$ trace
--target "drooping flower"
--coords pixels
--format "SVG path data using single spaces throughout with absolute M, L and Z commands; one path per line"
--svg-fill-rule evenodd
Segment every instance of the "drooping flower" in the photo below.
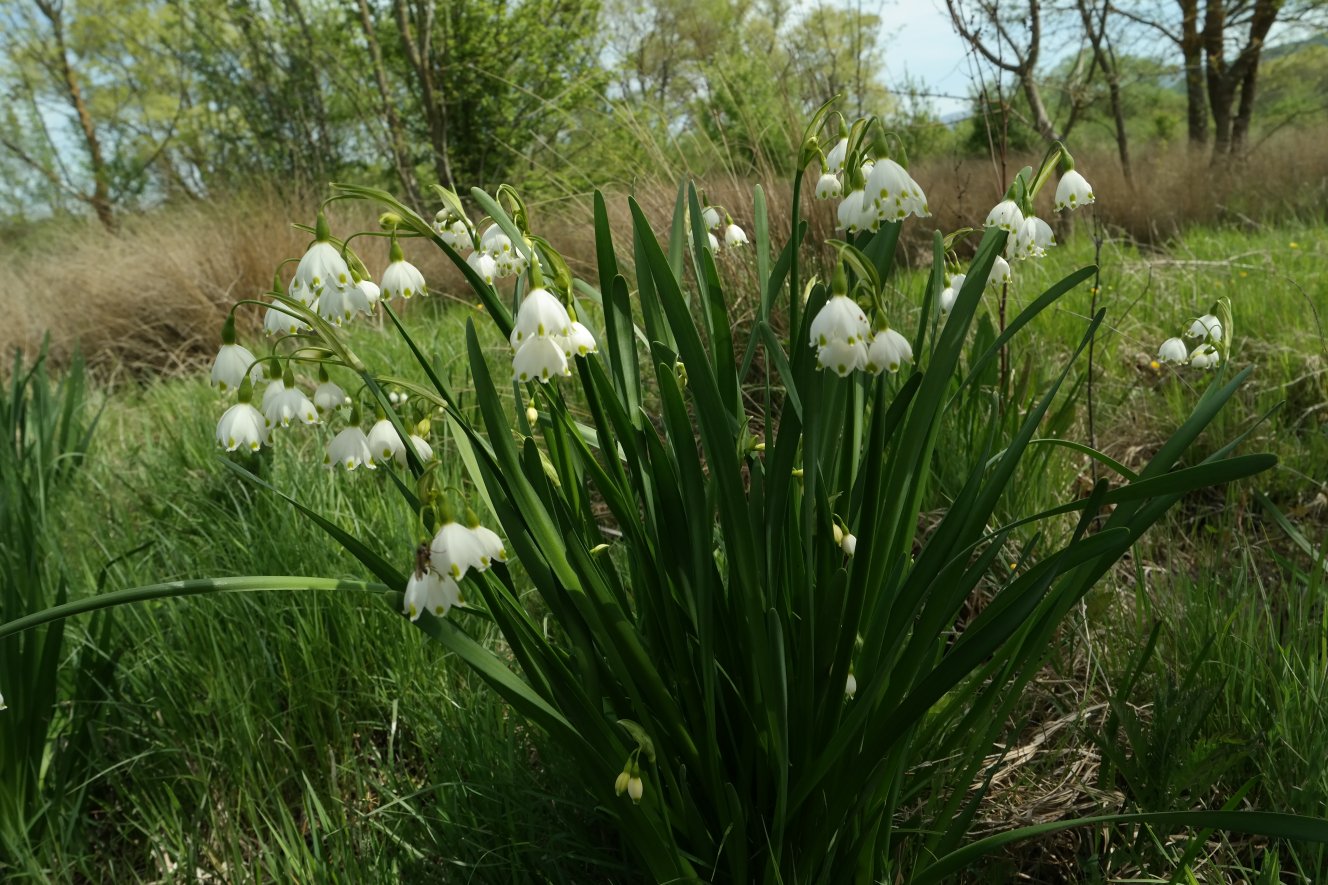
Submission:
M 839 139 L 836 143 L 826 155 L 826 166 L 829 171 L 836 174 L 842 172 L 847 153 L 848 141 L 846 137 Z
M 584 356 L 597 352 L 597 343 L 589 329 L 578 321 L 573 321 L 570 327 L 571 331 L 567 339 L 567 346 L 566 351 L 569 355 L 578 356 Z
M 222 344 L 214 361 L 211 373 L 211 384 L 223 392 L 239 387 L 246 375 L 257 381 L 261 376 L 261 366 L 250 351 L 233 341 Z
M 1011 281 L 1011 268 L 1008 262 L 1002 256 L 996 256 L 990 273 L 987 282 L 987 287 L 997 288 Z
M 570 374 L 567 353 L 563 343 L 567 336 L 555 337 L 530 337 L 516 349 L 513 356 L 513 374 L 516 379 L 523 382 L 538 380 L 544 382 L 549 381 L 552 377 Z
M 530 338 L 567 337 L 571 334 L 571 320 L 567 310 L 559 299 L 545 288 L 534 288 L 527 293 L 521 302 L 513 329 L 509 339 L 511 345 L 516 348 Z
M 252 382 L 246 378 L 239 386 L 239 402 L 228 409 L 219 420 L 216 433 L 218 445 L 229 452 L 242 447 L 255 452 L 266 442 L 267 432 L 264 416 L 250 403 L 252 392 Z
M 870 335 L 870 328 L 865 314 L 855 302 L 845 295 L 833 295 L 812 320 L 810 344 L 818 348 L 818 363 L 820 367 L 833 369 L 842 378 L 857 369 L 864 367 L 867 362 L 867 346 Z
M 1024 220 L 1023 213 L 1012 199 L 1004 199 L 991 209 L 985 220 L 984 227 L 995 227 L 1013 234 L 1019 233 L 1022 228 Z
M 883 158 L 876 161 L 867 177 L 865 189 L 866 201 L 874 210 L 879 220 L 888 221 L 901 221 L 911 214 L 921 218 L 929 215 L 925 196 L 917 183 L 900 164 L 889 158 Z
M 702 218 L 705 228 L 712 231 L 720 226 L 722 220 L 718 208 L 708 205 L 702 209 Z
M 298 263 L 290 288 L 290 294 L 305 304 L 309 304 L 327 289 L 345 288 L 351 284 L 351 275 L 348 265 L 338 249 L 330 241 L 330 234 L 325 217 L 319 212 L 315 241 Z
M 449 576 L 458 581 L 462 579 L 468 570 L 485 571 L 492 560 L 491 546 L 485 539 L 466 526 L 454 521 L 445 521 L 430 543 L 430 561 L 434 570 L 445 576 Z
M 434 452 L 427 440 L 415 434 L 410 434 L 409 439 L 414 448 L 420 462 L 426 464 L 434 458 Z M 395 454 L 396 463 L 403 469 L 408 466 L 407 451 L 403 445 Z
M 726 248 L 731 248 L 749 243 L 747 236 L 742 228 L 730 221 L 725 228 L 724 233 L 724 244 Z
M 712 252 L 718 254 L 721 248 L 721 243 L 717 236 L 712 232 L 707 232 L 708 244 L 709 247 Z
M 465 220 L 452 214 L 447 210 L 440 210 L 436 216 L 433 226 L 440 239 L 450 247 L 460 253 L 471 251 L 473 244 L 469 228 Z
M 408 580 L 403 601 L 403 613 L 415 622 L 424 611 L 429 611 L 434 617 L 444 617 L 451 607 L 459 603 L 461 598 L 460 589 L 452 578 L 438 574 L 431 568 L 425 568 L 422 573 L 418 570 L 413 572 Z
M 1220 363 L 1221 355 L 1217 348 L 1208 343 L 1201 343 L 1190 353 L 1189 363 L 1193 368 L 1206 369 L 1216 368 Z
M 297 420 L 307 425 L 319 422 L 318 412 L 314 405 L 299 387 L 295 386 L 292 371 L 287 367 L 282 379 L 283 387 L 270 400 L 265 398 L 263 413 L 269 429 L 278 426 L 285 428 L 293 421 Z
M 385 464 L 399 457 L 404 456 L 404 445 L 395 427 L 385 416 L 377 420 L 371 428 L 367 436 L 367 441 L 371 455 L 376 462 Z
M 367 307 L 362 310 L 367 314 L 374 311 L 381 297 L 381 288 L 375 283 L 367 279 L 358 282 L 358 288 Z M 358 295 L 354 300 L 358 305 L 359 301 Z
M 341 407 L 346 401 L 345 391 L 336 384 L 324 377 L 314 392 L 313 401 L 315 408 L 322 413 L 329 412 Z
M 311 328 L 303 319 L 296 315 L 293 309 L 275 302 L 265 310 L 264 325 L 265 334 L 289 334 L 293 335 Z
M 863 189 L 858 189 L 849 193 L 840 204 L 837 210 L 838 228 L 853 233 L 874 228 L 878 220 L 874 208 Z
M 1019 259 L 1044 257 L 1048 248 L 1056 244 L 1054 232 L 1046 222 L 1035 216 L 1028 216 L 1023 221 L 1016 235 L 1007 241 L 1007 256 Z
M 1080 173 L 1072 168 L 1064 173 L 1059 182 L 1055 194 L 1055 209 L 1060 210 L 1068 208 L 1072 210 L 1095 202 L 1095 197 L 1091 186 Z
M 389 264 L 382 274 L 382 292 L 385 297 L 409 299 L 415 295 L 428 295 L 427 288 L 423 275 L 416 267 L 405 260 L 404 255 L 398 243 L 393 239 L 389 257 Z
M 635 769 L 632 775 L 629 779 L 627 786 L 627 792 L 634 804 L 639 804 L 643 796 L 644 788 L 643 780 Z
M 324 463 L 329 466 L 339 465 L 348 470 L 353 470 L 362 465 L 370 469 L 375 469 L 376 465 L 369 444 L 368 437 L 356 422 L 351 424 L 336 435 L 328 444 Z
M 949 285 L 939 292 L 937 298 L 937 307 L 942 316 L 948 315 L 952 308 L 960 290 L 966 278 L 966 274 L 957 274 L 951 278 Z
M 626 769 L 619 773 L 615 781 L 615 795 L 620 796 L 627 790 L 630 779 L 630 769 Z
M 487 227 L 481 236 L 480 243 L 480 248 L 496 260 L 514 251 L 513 243 L 511 239 L 498 224 L 494 223 Z
M 913 356 L 910 343 L 903 335 L 892 329 L 884 329 L 876 333 L 869 344 L 865 367 L 867 371 L 878 374 L 885 369 L 894 374 L 898 371 L 901 365 L 911 363 Z
M 857 681 L 854 673 L 850 671 L 846 679 L 845 692 L 846 698 L 850 700 L 854 698 L 857 690 Z
M 856 549 L 856 536 L 851 533 L 845 532 L 841 540 L 841 548 L 846 556 L 851 557 L 855 555 Z
M 815 189 L 815 197 L 822 200 L 836 198 L 842 195 L 842 184 L 838 176 L 830 172 L 826 172 L 821 175 L 818 180 Z
M 494 562 L 505 562 L 507 557 L 504 544 L 500 536 L 490 529 L 479 524 L 477 520 L 475 524 L 468 527 L 478 542 L 483 552 L 481 563 L 481 570 L 487 568 Z
M 1188 350 L 1182 339 L 1177 337 L 1173 337 L 1166 340 L 1160 345 L 1157 358 L 1160 363 L 1184 364 L 1188 359 Z
M 1193 322 L 1186 333 L 1187 337 L 1194 338 L 1201 338 L 1215 342 L 1220 342 L 1224 333 L 1219 319 L 1215 315 L 1207 314 L 1200 317 Z
M 495 259 L 487 253 L 482 251 L 474 251 L 467 258 L 467 263 L 476 274 L 487 283 L 491 285 L 498 276 L 498 268 Z

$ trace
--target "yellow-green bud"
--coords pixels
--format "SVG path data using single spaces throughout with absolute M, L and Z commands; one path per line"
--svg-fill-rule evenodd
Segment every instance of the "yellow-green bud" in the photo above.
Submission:
M 623 771 L 619 773 L 615 782 L 615 795 L 620 796 L 629 788 L 630 775 L 628 771 Z
M 403 219 L 398 213 L 388 211 L 379 216 L 379 224 L 382 229 L 390 231 L 396 229 L 403 223 Z

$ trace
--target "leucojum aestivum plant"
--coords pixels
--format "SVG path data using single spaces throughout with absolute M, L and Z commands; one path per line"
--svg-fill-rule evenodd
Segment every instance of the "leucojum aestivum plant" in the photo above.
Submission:
M 216 429 L 225 452 L 278 448 L 295 433 L 322 433 L 331 472 L 385 473 L 416 515 L 413 537 L 357 539 L 323 514 L 303 511 L 360 560 L 372 581 L 258 577 L 194 581 L 112 592 L 6 624 L 0 636 L 76 612 L 147 598 L 214 591 L 300 588 L 374 591 L 475 671 L 565 754 L 646 880 L 780 883 L 940 881 L 1000 845 L 1061 827 L 1107 820 L 1223 828 L 1326 841 L 1324 823 L 1268 812 L 1137 813 L 1049 824 L 967 841 L 1015 702 L 1051 652 L 1062 618 L 1184 493 L 1269 469 L 1272 456 L 1235 453 L 1237 438 L 1196 464 L 1177 465 L 1250 370 L 1228 377 L 1229 335 L 1205 339 L 1221 357 L 1192 414 L 1138 473 L 1078 443 L 1037 438 L 1039 425 L 1103 318 L 1091 317 L 1069 358 L 1016 424 L 993 421 L 974 451 L 936 451 L 942 416 L 1030 321 L 1093 274 L 1085 267 L 1034 298 L 982 352 L 965 353 L 987 288 L 1018 282 L 1017 267 L 1055 245 L 1050 226 L 1032 214 L 1034 197 L 1060 170 L 1055 202 L 1072 210 L 1094 199 L 1064 146 L 1018 174 L 982 229 L 934 236 L 932 269 L 922 292 L 890 289 L 901 226 L 928 215 L 926 199 L 874 117 L 827 134 L 824 107 L 805 132 L 793 185 L 789 242 L 774 244 L 763 190 L 754 190 L 752 236 L 684 185 L 663 242 L 632 200 L 630 236 L 614 241 L 603 196 L 593 203 L 598 284 L 576 278 L 511 186 L 462 198 L 440 187 L 441 210 L 431 220 L 382 191 L 339 185 L 327 205 L 363 199 L 382 212 L 380 229 L 337 237 L 320 211 L 308 250 L 261 301 L 268 341 L 259 355 L 238 343 L 232 314 L 211 377 L 230 402 Z M 485 344 L 493 333 L 470 322 L 464 343 L 473 390 L 463 406 L 392 307 L 429 290 L 405 253 L 437 247 L 458 267 L 508 348 L 510 363 Z M 1027 451 L 1048 442 L 1071 445 L 1111 471 L 1085 498 L 1001 524 L 995 514 Z M 815 197 L 840 200 L 829 278 L 808 277 L 800 264 L 802 187 L 807 169 L 816 174 Z M 346 327 L 375 312 L 407 342 L 415 365 L 368 366 L 347 343 Z M 930 529 L 919 530 L 934 458 L 963 459 L 968 478 Z M 389 237 L 392 258 L 376 286 L 354 247 L 360 237 Z M 721 262 L 747 262 L 757 289 L 738 294 L 725 285 Z M 756 298 L 756 317 L 736 328 L 729 309 L 740 294 Z M 991 599 L 956 632 L 961 609 L 980 585 Z M 501 657 L 473 637 L 492 621 L 507 646 Z M 460 487 L 440 480 L 440 460 L 465 465 Z M 981 237 L 964 268 L 954 247 L 963 236 Z M 236 477 L 268 485 L 239 467 Z

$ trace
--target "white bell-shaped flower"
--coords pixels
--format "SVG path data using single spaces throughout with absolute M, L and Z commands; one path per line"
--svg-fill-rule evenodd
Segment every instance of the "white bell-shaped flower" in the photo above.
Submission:
M 416 295 L 428 295 L 427 288 L 423 275 L 416 267 L 405 260 L 404 255 L 398 243 L 393 238 L 389 258 L 389 264 L 383 273 L 381 286 L 383 295 L 388 298 L 399 298 L 408 299 Z
M 868 175 L 865 190 L 867 202 L 873 207 L 879 219 L 887 221 L 901 221 L 910 214 L 922 217 L 928 215 L 926 199 L 920 187 L 902 166 L 888 158 L 882 158 L 875 163 Z
M 839 205 L 837 210 L 838 228 L 853 233 L 872 228 L 877 222 L 877 216 L 871 203 L 866 197 L 865 190 L 859 189 L 849 193 Z
M 544 288 L 534 288 L 527 293 L 520 304 L 514 326 L 509 339 L 511 345 L 516 348 L 530 338 L 567 337 L 571 334 L 571 320 L 566 308 L 557 297 Z
M 1209 369 L 1217 367 L 1221 360 L 1221 354 L 1212 344 L 1202 343 L 1195 347 L 1189 357 L 1189 363 L 1192 367 L 1200 369 Z
M 262 395 L 260 409 L 265 413 L 269 407 L 286 389 L 282 377 L 278 376 L 269 382 L 265 387 Z
M 855 556 L 857 537 L 851 533 L 845 532 L 841 540 L 840 545 L 842 550 L 845 555 L 850 557 Z
M 496 260 L 515 251 L 512 240 L 498 224 L 491 224 L 482 234 L 480 244 L 481 249 Z
M 1207 314 L 1200 317 L 1193 322 L 1186 333 L 1187 337 L 1194 338 L 1201 338 L 1213 342 L 1220 342 L 1224 333 L 1219 319 L 1215 315 Z
M 446 210 L 442 210 L 437 215 L 433 226 L 440 239 L 450 247 L 461 254 L 469 252 L 473 247 L 470 230 L 465 220 L 450 214 Z
M 420 462 L 426 464 L 434 458 L 434 450 L 427 440 L 415 434 L 410 434 L 409 438 Z M 407 450 L 403 446 L 395 455 L 397 465 L 403 469 L 408 466 Z
M 724 234 L 724 244 L 726 248 L 731 248 L 749 243 L 747 236 L 741 227 L 731 222 L 725 227 Z
M 987 286 L 993 288 L 998 288 L 1002 285 L 1011 282 L 1011 268 L 1006 259 L 999 255 L 995 257 L 993 265 L 987 281 Z
M 1059 182 L 1055 194 L 1054 203 L 1057 210 L 1068 209 L 1072 210 L 1095 202 L 1095 197 L 1091 186 L 1077 170 L 1072 169 L 1064 173 Z
M 219 420 L 216 433 L 217 442 L 224 450 L 229 452 L 241 448 L 256 451 L 266 442 L 267 430 L 264 416 L 246 400 L 230 407 Z
M 489 528 L 477 524 L 468 527 L 483 550 L 479 570 L 487 569 L 493 562 L 505 562 L 507 557 L 504 544 L 500 536 Z
M 815 197 L 822 200 L 836 198 L 842 196 L 842 184 L 838 176 L 830 172 L 826 172 L 820 176 L 816 184 L 815 191 Z
M 350 270 L 340 252 L 332 243 L 321 238 L 311 245 L 298 264 L 290 288 L 290 295 L 308 305 L 326 289 L 348 287 L 351 283 Z
M 818 348 L 817 357 L 819 367 L 832 370 L 842 378 L 854 371 L 864 368 L 867 362 L 867 342 L 862 339 L 851 342 L 841 339 L 836 339 Z
M 499 273 L 497 263 L 493 257 L 484 251 L 477 251 L 471 253 L 467 258 L 467 263 L 476 274 L 488 284 L 493 285 L 495 279 L 499 277 Z
M 358 425 L 351 425 L 342 430 L 328 443 L 324 463 L 329 466 L 338 465 L 352 471 L 361 465 L 369 469 L 375 469 L 376 465 L 369 444 L 368 437 Z
M 1182 338 L 1173 337 L 1164 341 L 1159 348 L 1157 358 L 1160 363 L 1184 364 L 1188 359 L 1188 349 Z
M 223 392 L 238 388 L 247 375 L 254 381 L 261 379 L 261 365 L 257 363 L 253 354 L 246 348 L 236 343 L 224 343 L 220 348 L 214 362 L 211 373 L 211 384 Z
M 293 335 L 307 330 L 311 327 L 290 308 L 274 302 L 265 312 L 264 323 L 264 331 L 266 335 L 279 334 L 288 334 Z
M 886 329 L 877 332 L 869 344 L 865 369 L 877 375 L 884 370 L 895 374 L 901 366 L 912 362 L 913 354 L 910 343 L 903 335 L 892 329 Z
M 995 227 L 1013 234 L 1017 234 L 1023 229 L 1024 217 L 1022 212 L 1014 201 L 1010 199 L 1004 199 L 991 209 L 985 220 L 984 227 Z
M 854 673 L 850 672 L 847 677 L 845 687 L 845 693 L 846 699 L 851 700 L 855 697 L 857 689 L 857 681 Z
M 470 568 L 480 571 L 487 569 L 492 559 L 491 544 L 468 527 L 453 521 L 447 521 L 442 526 L 430 543 L 430 563 L 439 574 L 461 580 Z
M 865 313 L 848 295 L 833 295 L 824 305 L 813 320 L 810 331 L 812 346 L 825 347 L 837 341 L 841 341 L 850 345 L 866 341 L 870 335 L 870 328 Z
M 840 138 L 826 155 L 826 165 L 829 172 L 837 174 L 842 172 L 847 154 L 848 138 Z
M 386 464 L 404 455 L 404 445 L 396 429 L 390 421 L 385 418 L 379 418 L 371 428 L 367 436 L 367 441 L 371 455 L 375 462 Z
M 363 302 L 368 306 L 363 309 L 366 314 L 371 313 L 375 310 L 378 303 L 381 298 L 381 288 L 374 282 L 366 279 L 359 282 L 358 287 L 360 294 L 363 298 Z M 357 303 L 360 296 L 356 296 Z
M 513 357 L 513 377 L 521 382 L 534 381 L 548 382 L 552 377 L 569 375 L 570 371 L 566 350 L 563 343 L 568 336 L 528 337 L 515 351 Z
M 1007 240 L 1007 256 L 1020 259 L 1044 257 L 1048 248 L 1056 244 L 1053 230 L 1045 221 L 1035 216 L 1029 216 L 1024 219 L 1016 236 Z M 1014 244 L 1012 253 L 1010 243 Z
M 597 352 L 597 343 L 589 329 L 578 321 L 572 321 L 571 326 L 571 331 L 566 340 L 567 347 L 565 349 L 568 354 L 574 356 L 584 356 Z
M 264 406 L 263 413 L 269 428 L 279 426 L 283 428 L 289 427 L 292 421 L 298 421 L 307 425 L 319 423 L 318 413 L 312 401 L 297 387 L 289 383 Z
M 950 283 L 937 294 L 937 306 L 942 317 L 949 314 L 966 279 L 966 274 L 957 274 L 951 278 Z
M 323 380 L 315 390 L 312 400 L 315 407 L 320 413 L 326 413 L 339 408 L 346 402 L 346 392 L 338 385 L 328 380 Z
M 403 603 L 403 613 L 415 622 L 423 612 L 427 611 L 435 617 L 444 617 L 454 605 L 459 604 L 461 598 L 460 589 L 451 577 L 440 575 L 431 568 L 425 568 L 422 573 L 414 571 L 408 580 Z
M 528 261 L 525 255 L 517 250 L 510 250 L 495 257 L 498 276 L 504 278 L 516 276 L 522 273 L 528 266 Z
M 702 211 L 702 218 L 704 225 L 707 230 L 714 230 L 720 226 L 722 219 L 718 210 L 713 206 L 706 205 Z
M 712 253 L 718 254 L 721 249 L 721 242 L 713 232 L 707 232 L 708 245 Z

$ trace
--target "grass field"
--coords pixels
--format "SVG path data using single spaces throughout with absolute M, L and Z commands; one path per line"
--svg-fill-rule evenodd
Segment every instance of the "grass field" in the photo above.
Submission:
M 1231 488 L 1190 496 L 1086 601 L 1065 625 L 1056 654 L 1011 718 L 1008 751 L 980 814 L 979 831 L 1121 808 L 1249 807 L 1328 817 L 1328 583 L 1322 551 L 1328 537 L 1328 227 L 1199 228 L 1147 252 L 1108 236 L 1101 245 L 1099 291 L 1078 290 L 1041 318 L 1010 354 L 1009 389 L 1016 412 L 1064 362 L 1094 305 L 1108 310 L 1090 384 L 1084 372 L 1058 433 L 1095 444 L 1127 467 L 1138 467 L 1187 413 L 1205 382 L 1202 373 L 1152 365 L 1157 346 L 1225 295 L 1235 313 L 1233 363 L 1256 366 L 1253 378 L 1196 452 L 1254 427 L 1242 450 L 1277 453 L 1276 470 Z M 35 881 L 632 881 L 623 850 L 554 750 L 469 673 L 372 596 L 307 593 L 225 595 L 123 608 L 110 626 L 71 623 L 63 650 L 68 675 L 102 662 L 95 692 L 66 677 L 54 718 L 56 756 L 73 723 L 95 722 L 66 791 L 22 834 L 7 833 L 0 872 Z M 44 543 L 77 596 L 94 590 L 190 577 L 259 574 L 364 577 L 356 563 L 284 501 L 243 484 L 222 464 L 212 442 L 219 402 L 191 354 L 214 347 L 211 328 L 195 329 L 216 293 L 201 293 L 179 351 L 142 353 L 139 368 L 159 360 L 165 375 L 101 374 L 81 408 L 102 414 L 83 467 L 45 489 Z M 1328 860 L 1316 849 L 1206 835 L 1192 844 L 1161 831 L 1110 828 L 1065 834 L 994 857 L 977 880 L 1023 872 L 1034 880 L 1161 881 L 1188 868 L 1198 881 L 1317 879 Z M 409 515 L 381 472 L 326 473 L 319 438 L 294 436 L 252 467 L 278 487 L 374 542 L 377 551 L 405 568 L 412 544 Z M 1021 472 L 1002 509 L 1022 514 L 1082 494 L 1094 471 L 1087 458 L 1050 445 Z M 461 340 L 470 304 L 442 298 L 410 307 L 407 324 L 464 390 L 467 383 Z M 1040 263 L 1024 262 L 1010 295 L 1009 316 L 1056 278 L 1095 259 L 1094 226 L 1081 222 L 1075 236 Z M 945 454 L 965 454 L 980 412 L 959 410 L 947 425 L 936 462 L 932 509 L 943 509 L 956 481 Z M 355 350 L 403 366 L 409 357 L 396 339 L 365 328 L 355 333 Z M 903 329 L 915 322 L 922 277 L 908 272 L 894 280 L 893 303 Z M 997 300 L 989 293 L 985 316 L 998 326 Z M 725 269 L 741 278 L 743 255 Z

